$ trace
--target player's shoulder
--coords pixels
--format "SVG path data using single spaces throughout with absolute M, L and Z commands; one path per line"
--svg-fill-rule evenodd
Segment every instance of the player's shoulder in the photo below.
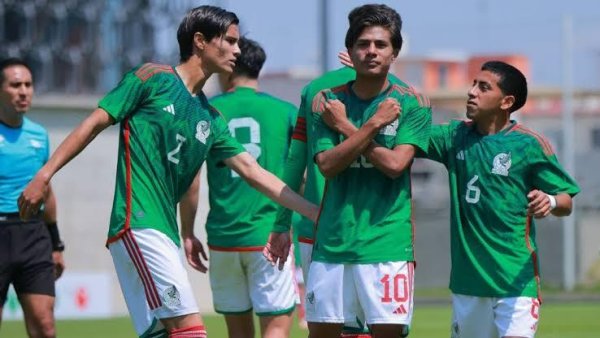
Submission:
M 131 72 L 134 76 L 138 78 L 142 83 L 154 78 L 166 76 L 175 78 L 175 72 L 172 66 L 163 64 L 153 63 L 144 63 L 134 68 Z
M 42 124 L 37 123 L 26 117 L 24 117 L 23 120 L 23 124 L 22 129 L 26 132 L 31 134 L 47 136 L 48 134 L 46 128 L 41 125 Z
M 545 136 L 538 132 L 520 123 L 515 123 L 506 133 L 506 135 L 518 138 L 519 143 L 526 142 L 532 146 L 538 147 L 542 150 L 544 154 L 549 155 L 555 154 L 553 148 L 549 140 Z
M 330 100 L 341 99 L 345 95 L 349 94 L 349 82 L 344 84 L 340 85 L 330 88 L 326 88 L 321 90 L 316 93 L 312 99 L 312 112 L 323 112 L 323 106 L 326 100 Z
M 387 94 L 392 97 L 396 97 L 402 100 L 404 104 L 412 105 L 416 105 L 420 107 L 429 108 L 431 107 L 431 103 L 428 97 L 411 85 L 402 81 L 398 82 L 390 81 L 390 87 Z

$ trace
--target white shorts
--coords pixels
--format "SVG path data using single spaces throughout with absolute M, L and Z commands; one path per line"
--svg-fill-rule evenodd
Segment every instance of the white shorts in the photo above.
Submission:
M 368 264 L 337 264 L 318 262 L 313 261 L 310 266 L 306 291 L 306 318 L 308 322 L 325 323 L 344 323 L 355 322 L 357 318 L 365 318 L 367 324 L 395 324 L 410 325 L 413 309 L 414 263 L 405 261 Z
M 260 251 L 240 252 L 230 252 L 210 250 L 210 259 L 209 274 L 215 311 L 222 314 L 240 314 L 253 310 L 258 316 L 271 316 L 289 313 L 293 311 L 296 304 L 299 300 L 293 272 L 293 259 L 287 260 L 282 271 L 279 271 L 277 267 L 272 265 L 265 259 Z
M 302 242 L 299 242 L 300 255 L 301 259 L 302 275 L 304 283 L 306 284 L 308 280 L 308 274 L 312 257 L 313 244 L 306 243 Z
M 159 319 L 180 316 L 199 312 L 178 247 L 164 234 L 154 229 L 133 229 L 124 233 L 122 238 L 108 245 L 124 297 L 136 332 L 139 336 L 151 334 L 165 329 Z
M 481 297 L 453 294 L 452 297 L 453 317 L 452 322 L 452 338 L 494 338 L 508 336 L 516 336 L 520 337 L 533 338 L 537 329 L 537 325 L 539 318 L 540 303 L 538 299 L 529 297 L 496 298 L 488 297 Z

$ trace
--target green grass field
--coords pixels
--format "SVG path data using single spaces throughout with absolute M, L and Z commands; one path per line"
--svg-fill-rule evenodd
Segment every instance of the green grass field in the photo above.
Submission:
M 545 303 L 542 308 L 540 324 L 536 338 L 600 338 L 600 303 Z M 135 337 L 129 318 L 117 318 L 106 320 L 91 320 L 57 321 L 58 338 L 116 338 Z M 416 308 L 410 338 L 439 338 L 449 337 L 450 306 L 437 306 L 423 305 Z M 222 317 L 216 315 L 204 316 L 210 338 L 226 338 L 226 327 Z M 26 338 L 23 322 L 3 322 L 0 332 L 0 338 Z M 291 337 L 296 338 L 307 337 L 307 332 L 299 329 L 295 324 Z

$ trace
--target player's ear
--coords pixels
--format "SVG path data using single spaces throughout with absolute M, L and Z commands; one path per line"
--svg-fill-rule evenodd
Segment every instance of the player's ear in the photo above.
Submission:
M 500 107 L 502 110 L 507 111 L 514 105 L 515 101 L 515 97 L 512 95 L 508 95 L 503 97 Z
M 195 47 L 199 49 L 197 50 L 203 51 L 206 46 L 206 45 L 208 42 L 205 37 L 201 32 L 195 32 L 193 38 L 193 42 Z

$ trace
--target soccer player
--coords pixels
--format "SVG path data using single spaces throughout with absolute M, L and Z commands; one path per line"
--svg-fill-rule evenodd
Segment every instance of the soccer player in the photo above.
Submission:
M 225 316 L 229 337 L 250 338 L 255 337 L 252 311 L 258 314 L 262 337 L 276 338 L 288 337 L 291 330 L 292 316 L 298 296 L 296 291 L 292 263 L 288 262 L 282 271 L 273 268 L 261 254 L 275 220 L 277 204 L 251 187 L 234 171 L 221 165 L 217 159 L 207 158 L 207 173 L 210 209 L 206 222 L 206 228 L 209 251 L 209 274 L 215 310 Z M 296 106 L 259 91 L 258 77 L 266 58 L 263 48 L 255 41 L 243 37 L 239 41 L 241 53 L 231 74 L 225 73 L 218 74 L 224 93 L 210 100 L 211 105 L 221 112 L 228 122 L 229 130 L 262 167 L 279 177 L 281 176 L 296 116 Z
M 34 91 L 33 77 L 29 67 L 24 61 L 16 58 L 9 58 L 0 61 L 0 322 L 2 317 L 2 308 L 7 298 L 9 284 L 13 285 L 23 309 L 27 334 L 31 337 L 55 337 L 54 305 L 55 301 L 55 280 L 61 276 L 65 266 L 62 253 L 64 246 L 60 238 L 56 221 L 56 203 L 54 194 L 49 185 L 46 205 L 44 210 L 27 221 L 22 221 L 19 217 L 17 201 L 20 194 L 36 173 L 47 160 L 49 155 L 49 144 L 48 133 L 43 127 L 24 116 L 30 108 Z
M 353 10 L 346 38 L 346 46 L 356 70 L 356 80 L 336 88 L 323 91 L 315 97 L 312 105 L 315 121 L 315 139 L 312 143 L 318 168 L 327 179 L 319 220 L 316 225 L 316 235 L 307 283 L 306 310 L 311 338 L 340 336 L 345 321 L 352 320 L 362 311 L 374 337 L 399 337 L 410 323 L 412 312 L 413 253 L 410 190 L 410 166 L 416 149 L 427 149 L 431 119 L 431 113 L 426 101 L 410 89 L 392 84 L 387 80 L 388 70 L 401 48 L 401 19 L 396 11 L 384 5 L 364 5 Z
M 577 184 L 560 166 L 550 144 L 543 136 L 510 119 L 510 114 L 524 106 L 527 96 L 527 85 L 525 76 L 511 65 L 496 60 L 484 63 L 468 93 L 466 115 L 471 121 L 453 121 L 446 125 L 433 126 L 427 157 L 445 165 L 449 173 L 451 201 L 451 256 L 452 266 L 450 280 L 453 306 L 452 337 L 468 338 L 517 337 L 531 338 L 535 336 L 541 302 L 539 270 L 535 237 L 536 230 L 533 218 L 543 218 L 551 213 L 557 216 L 567 216 L 572 210 L 572 197 L 580 191 Z
M 68 136 L 23 192 L 19 200 L 20 215 L 25 219 L 36 213 L 43 201 L 51 177 L 89 144 L 98 133 L 116 122 L 120 122 L 120 139 L 116 186 L 107 244 L 110 250 L 124 296 L 137 334 L 144 337 L 207 337 L 182 261 L 177 253 L 180 244 L 176 218 L 176 205 L 181 200 L 189 205 L 189 185 L 198 181 L 197 171 L 208 156 L 223 163 L 233 169 L 253 186 L 277 201 L 310 217 L 316 213 L 316 207 L 295 194 L 276 177 L 260 167 L 252 157 L 231 137 L 226 122 L 209 104 L 201 89 L 212 73 L 231 72 L 240 53 L 238 45 L 239 36 L 238 19 L 235 14 L 213 6 L 200 6 L 189 11 L 183 19 L 177 33 L 181 62 L 176 67 L 146 63 L 125 74 L 120 84 L 100 101 L 99 107 Z M 204 252 L 193 232 L 182 232 L 184 246 L 195 253 Z M 189 229 L 193 223 L 192 213 L 182 213 L 182 229 Z M 199 269 L 207 270 L 199 256 L 193 260 Z
M 325 179 L 312 159 L 314 158 L 314 151 L 310 143 L 314 140 L 313 131 L 312 102 L 317 94 L 326 89 L 340 86 L 356 78 L 356 73 L 347 53 L 343 52 L 339 55 L 341 62 L 347 66 L 326 73 L 312 81 L 302 89 L 301 102 L 283 177 L 284 182 L 296 191 L 306 171 L 306 177 L 303 198 L 320 205 L 325 185 Z M 290 209 L 280 208 L 273 232 L 269 242 L 269 249 L 279 253 L 275 256 L 287 257 L 290 240 L 289 230 L 292 223 L 295 234 L 298 238 L 303 282 L 307 281 L 314 240 L 314 222 L 304 217 L 298 217 L 298 221 L 291 222 L 292 213 Z M 367 337 L 363 331 L 367 331 L 360 318 L 347 321 L 344 328 L 344 337 L 352 337 L 353 332 L 357 336 Z M 391 83 L 409 89 L 408 85 L 389 72 L 388 79 Z M 284 264 L 285 259 L 277 263 Z M 268 250 L 264 255 L 269 256 Z

